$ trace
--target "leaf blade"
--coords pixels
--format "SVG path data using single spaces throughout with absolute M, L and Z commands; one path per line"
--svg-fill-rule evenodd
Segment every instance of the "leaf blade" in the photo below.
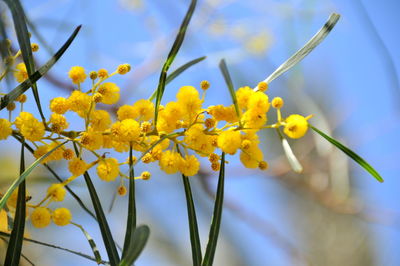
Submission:
M 150 230 L 148 226 L 146 225 L 140 225 L 135 229 L 130 242 L 131 243 L 128 250 L 127 255 L 126 257 L 122 259 L 120 264 L 118 265 L 121 266 L 131 266 L 139 256 L 143 250 L 148 240 L 150 234 Z
M 58 60 L 64 53 L 68 48 L 80 30 L 81 26 L 78 26 L 74 31 L 69 38 L 64 44 L 56 53 L 53 57 L 48 60 L 45 64 L 34 73 L 26 80 L 15 88 L 8 94 L 1 98 L 0 103 L 0 110 L 4 109 L 8 104 L 16 99 L 20 95 L 30 88 L 34 82 L 38 81 Z
M 197 3 L 197 0 L 191 0 L 191 3 L 180 26 L 179 31 L 174 42 L 161 71 L 158 86 L 156 96 L 155 114 L 154 121 L 154 125 L 157 126 L 158 114 L 158 109 L 165 89 L 167 74 L 170 66 L 174 60 L 182 44 L 185 37 L 187 28 L 191 19 Z
M 213 215 L 212 221 L 209 234 L 209 239 L 207 244 L 206 251 L 202 263 L 203 266 L 209 266 L 213 265 L 213 262 L 216 249 L 219 232 L 221 222 L 223 205 L 224 191 L 225 166 L 225 153 L 222 153 L 221 160 L 221 166 L 220 170 L 218 183 Z
M 353 151 L 335 139 L 327 135 L 318 129 L 310 125 L 310 126 L 313 130 L 342 151 L 362 167 L 369 173 L 378 181 L 382 183 L 384 180 L 378 172 L 368 163 L 361 157 Z
M 25 227 L 26 207 L 26 184 L 25 179 L 18 187 L 17 203 L 14 222 L 13 227 L 9 241 L 5 260 L 4 265 L 19 265 L 20 259 L 22 252 L 23 239 Z M 21 147 L 20 166 L 20 176 L 25 170 L 25 161 L 24 146 L 22 143 Z

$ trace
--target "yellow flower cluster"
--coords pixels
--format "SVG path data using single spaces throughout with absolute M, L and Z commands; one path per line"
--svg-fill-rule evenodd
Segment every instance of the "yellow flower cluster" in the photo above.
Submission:
M 179 173 L 187 177 L 196 175 L 200 169 L 200 157 L 208 158 L 212 170 L 219 171 L 221 164 L 217 149 L 231 155 L 240 152 L 240 160 L 245 167 L 266 170 L 268 165 L 259 146 L 258 132 L 263 129 L 270 128 L 278 130 L 283 126 L 283 132 L 291 138 L 300 138 L 307 132 L 309 119 L 295 113 L 282 120 L 281 109 L 285 103 L 278 96 L 270 102 L 267 94 L 268 84 L 262 82 L 258 84 L 256 91 L 249 87 L 239 88 L 235 93 L 236 103 L 228 106 L 220 105 L 203 107 L 205 94 L 210 87 L 208 80 L 200 83 L 201 93 L 193 86 L 183 86 L 178 90 L 175 101 L 168 102 L 165 106 L 161 105 L 157 108 L 151 100 L 140 99 L 134 103 L 120 106 L 116 113 L 117 118 L 114 122 L 109 111 L 102 110 L 100 104 L 113 105 L 120 100 L 120 87 L 108 80 L 115 75 L 123 75 L 131 70 L 130 64 L 121 64 L 112 74 L 104 69 L 87 74 L 83 67 L 75 66 L 70 69 L 68 76 L 77 88 L 67 97 L 56 97 L 50 101 L 50 115 L 48 121 L 40 121 L 29 112 L 21 111 L 14 121 L 0 118 L 0 139 L 4 139 L 13 134 L 32 142 L 35 146 L 34 156 L 38 158 L 52 151 L 41 163 L 47 163 L 57 160 L 67 160 L 70 177 L 61 183 L 51 185 L 42 201 L 36 205 L 30 205 L 34 210 L 30 215 L 33 226 L 40 228 L 45 227 L 52 221 L 59 226 L 68 225 L 73 217 L 67 208 L 61 208 L 51 211 L 48 207 L 49 203 L 63 201 L 66 193 L 65 186 L 93 167 L 101 180 L 108 182 L 121 178 L 121 184 L 118 188 L 118 194 L 122 196 L 127 192 L 122 180 L 129 178 L 120 168 L 124 165 L 129 164 L 129 160 L 119 163 L 116 158 L 108 156 L 109 152 L 101 154 L 98 150 L 112 149 L 120 153 L 127 152 L 131 149 L 141 155 L 138 159 L 132 158 L 134 165 L 139 161 L 145 164 L 158 163 L 161 170 L 168 174 Z M 83 121 L 83 126 L 80 131 L 69 130 L 69 123 L 64 113 L 68 112 L 76 113 Z M 14 74 L 17 81 L 21 82 L 27 78 L 26 67 L 22 63 L 17 65 Z M 271 105 L 276 110 L 277 120 L 273 123 L 267 124 Z M 72 149 L 59 144 L 66 140 L 73 143 L 77 148 L 76 154 Z M 150 172 L 146 171 L 134 179 L 148 180 L 151 176 Z M 87 77 L 91 78 L 91 86 L 85 89 L 84 84 Z M 89 162 L 85 153 L 92 154 L 96 158 Z M 27 100 L 20 98 L 21 104 Z M 156 112 L 158 116 L 155 121 Z

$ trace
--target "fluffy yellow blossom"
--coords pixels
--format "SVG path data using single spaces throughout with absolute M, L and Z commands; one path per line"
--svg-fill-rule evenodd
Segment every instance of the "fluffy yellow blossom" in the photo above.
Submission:
M 151 177 L 151 173 L 147 171 L 143 171 L 145 172 L 142 172 L 140 178 L 141 176 L 141 179 L 145 180 L 149 180 Z
M 100 161 L 97 167 L 97 173 L 100 179 L 107 182 L 112 181 L 113 181 L 118 177 L 119 173 L 119 167 L 117 159 L 113 158 L 107 158 Z
M 69 110 L 70 106 L 70 101 L 63 97 L 56 97 L 50 101 L 50 110 L 55 113 L 59 114 L 63 114 Z
M 105 69 L 102 69 L 98 70 L 98 75 L 100 79 L 104 79 L 108 77 L 109 75 L 108 76 L 108 71 Z
M 258 129 L 259 129 L 265 125 L 267 121 L 266 113 L 261 113 L 256 110 L 252 109 L 249 109 L 242 115 L 241 120 L 242 123 L 245 128 Z
M 112 135 L 115 140 L 122 141 L 126 142 L 135 141 L 137 140 L 140 134 L 140 126 L 138 122 L 132 119 L 125 119 L 125 120 L 114 123 L 111 128 Z
M 24 63 L 20 63 L 16 65 L 16 69 L 14 73 L 14 76 L 17 82 L 20 83 L 24 82 L 28 77 L 29 77 L 27 72 L 26 65 Z
M 258 91 L 251 95 L 248 101 L 248 109 L 251 109 L 259 113 L 264 113 L 268 112 L 270 105 L 268 96 L 264 93 L 260 91 Z
M 63 151 L 63 155 L 62 155 L 64 159 L 69 160 L 71 160 L 74 156 L 74 151 L 73 153 L 72 149 L 66 149 Z
M 265 82 L 259 82 L 257 86 L 258 89 L 263 92 L 267 90 L 268 88 L 268 84 Z
M 247 86 L 246 87 L 242 87 L 237 90 L 236 92 L 236 96 L 239 107 L 239 108 L 243 109 L 247 109 L 248 107 L 248 103 L 251 96 L 255 93 L 252 88 L 251 88 Z
M 49 196 L 50 195 L 52 200 L 54 201 L 58 201 L 59 202 L 64 200 L 66 194 L 66 190 L 62 184 L 53 184 L 48 188 L 47 192 Z
M 90 109 L 91 97 L 87 94 L 77 90 L 76 90 L 74 91 L 73 91 L 68 99 L 70 110 L 71 110 L 77 113 L 82 117 L 84 117 L 89 110 Z
M 69 124 L 66 119 L 65 116 L 61 115 L 62 114 L 53 113 L 50 118 L 49 123 L 51 124 L 50 129 L 51 127 L 52 132 L 59 133 L 63 131 L 68 128 Z
M 200 99 L 198 91 L 193 87 L 191 86 L 184 86 L 179 89 L 179 90 L 176 96 L 178 102 L 181 106 L 183 112 L 187 117 L 191 121 L 200 110 L 202 104 L 202 100 Z
M 68 73 L 69 78 L 71 79 L 73 83 L 77 84 L 82 83 L 85 81 L 86 77 L 85 69 L 83 67 L 79 66 L 73 66 Z
M 73 159 L 69 161 L 68 166 L 69 171 L 75 176 L 79 176 L 83 174 L 87 169 L 88 168 L 88 164 L 86 162 L 79 158 L 73 158 Z
M 211 106 L 208 108 L 208 112 L 212 115 L 215 120 L 220 121 L 225 121 L 229 123 L 233 123 L 238 121 L 238 119 L 234 105 L 232 105 L 228 107 L 226 107 L 222 105 L 217 105 L 215 106 Z
M 105 104 L 113 104 L 117 103 L 120 97 L 120 92 L 119 94 L 120 89 L 115 83 L 109 82 L 105 82 L 107 83 L 104 83 L 99 87 L 98 92 L 103 95 L 101 102 Z
M 22 94 L 18 96 L 15 101 L 22 103 L 25 103 L 27 101 L 27 97 L 26 94 Z
M 86 148 L 90 150 L 96 150 L 101 148 L 103 144 L 103 140 L 102 133 L 100 132 L 89 130 L 91 131 L 83 132 L 80 141 L 82 145 Z
M 232 155 L 236 153 L 237 149 L 239 149 L 241 145 L 241 136 L 240 131 L 228 130 L 230 131 L 225 131 L 221 133 L 218 137 L 217 144 L 218 142 L 218 147 L 223 151 L 227 153 Z
M 136 118 L 136 113 L 134 107 L 130 105 L 123 105 L 118 109 L 117 114 L 119 120 L 132 119 Z
M 193 155 L 186 155 L 183 159 L 180 165 L 179 170 L 183 175 L 189 177 L 189 176 L 193 176 L 197 174 L 200 168 L 200 164 L 197 158 Z
M 167 152 L 162 153 L 161 160 L 160 158 L 159 164 L 161 169 L 168 174 L 173 174 L 177 172 L 178 172 L 179 169 L 182 162 L 182 158 L 179 153 L 170 151 L 170 150 L 165 151 Z
M 203 91 L 204 89 L 204 91 L 209 89 L 210 85 L 210 84 L 207 80 L 203 80 L 202 82 L 201 80 L 200 86 Z
M 30 218 L 33 226 L 37 228 L 43 228 L 48 226 L 51 222 L 51 215 L 50 210 L 44 207 L 38 207 L 31 213 Z
M 308 123 L 306 119 L 302 116 L 297 114 L 293 114 L 288 117 L 285 121 L 286 123 L 284 129 L 284 133 L 291 138 L 295 138 L 295 139 L 303 137 L 306 133 L 308 129 Z
M 21 134 L 28 140 L 33 141 L 37 141 L 41 140 L 45 133 L 45 128 L 42 122 L 39 122 L 35 117 L 23 122 L 21 126 Z
M 70 224 L 70 223 L 72 219 L 72 215 L 68 208 L 58 208 L 53 212 L 52 217 L 52 219 L 55 224 L 59 226 L 64 226 Z
M 94 110 L 96 111 L 92 111 L 90 115 L 90 124 L 91 128 L 95 131 L 104 131 L 111 126 L 111 120 L 110 116 L 108 112 L 103 110 Z
M 33 156 L 37 159 L 46 154 L 49 150 L 49 146 L 47 145 L 41 145 L 35 150 Z M 47 163 L 52 160 L 51 159 L 51 158 L 52 157 L 48 156 L 40 162 L 43 164 Z
M 11 123 L 6 119 L 0 119 L 0 140 L 7 139 L 9 135 L 10 136 L 12 132 Z
M 240 154 L 240 159 L 243 165 L 248 168 L 255 168 L 259 167 L 259 162 L 263 160 L 263 154 L 261 150 L 257 145 L 252 145 L 249 150 L 248 148 L 246 151 L 242 151 Z
M 151 101 L 144 99 L 140 99 L 133 104 L 133 108 L 135 116 L 134 118 L 136 118 L 140 120 L 149 120 L 153 117 L 154 113 L 154 105 Z
M 21 130 L 23 124 L 30 120 L 35 119 L 33 115 L 31 113 L 27 112 L 20 112 L 19 116 L 17 117 L 16 118 L 14 122 L 15 126 L 20 130 Z

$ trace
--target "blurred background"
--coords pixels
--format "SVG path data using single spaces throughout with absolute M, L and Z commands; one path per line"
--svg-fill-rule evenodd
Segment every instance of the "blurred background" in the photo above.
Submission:
M 376 1 L 368 0 L 285 0 L 200 0 L 181 50 L 172 66 L 172 70 L 192 59 L 206 55 L 207 59 L 192 67 L 168 85 L 163 102 L 175 99 L 176 92 L 183 84 L 198 87 L 201 80 L 208 80 L 212 84 L 206 95 L 205 105 L 230 104 L 229 94 L 217 64 L 225 57 L 236 89 L 244 85 L 254 86 L 263 80 L 316 33 L 333 11 L 342 15 L 340 21 L 323 43 L 294 68 L 271 83 L 268 92 L 271 98 L 281 96 L 285 101 L 284 116 L 295 112 L 306 116 L 313 113 L 312 123 L 350 147 L 374 166 L 386 181 L 380 184 L 360 167 L 313 132 L 298 140 L 291 140 L 290 144 L 304 167 L 304 174 L 295 174 L 290 168 L 277 135 L 270 131 L 261 133 L 261 143 L 270 168 L 266 171 L 246 169 L 241 165 L 237 155 L 228 157 L 224 212 L 216 256 L 215 265 L 333 265 L 400 265 L 399 163 L 400 89 L 398 80 L 400 57 L 398 27 L 400 6 L 397 0 Z M 121 99 L 118 105 L 129 104 L 141 98 L 148 98 L 157 85 L 159 73 L 190 1 L 186 0 L 167 1 L 161 0 L 78 1 L 74 0 L 43 1 L 23 0 L 22 4 L 31 23 L 32 41 L 40 44 L 40 51 L 34 55 L 38 66 L 43 65 L 65 41 L 77 25 L 82 24 L 82 30 L 63 57 L 38 84 L 42 103 L 47 115 L 49 99 L 59 96 L 68 96 L 73 87 L 66 74 L 72 65 L 80 65 L 89 71 L 104 68 L 112 72 L 120 63 L 130 63 L 133 69 L 128 75 L 112 78 L 121 88 Z M 136 265 L 191 265 L 191 254 L 185 197 L 180 175 L 164 175 L 156 164 L 138 165 L 135 171 L 151 170 L 152 180 L 137 182 L 138 224 L 149 224 L 151 230 L 150 240 Z M 205 165 L 200 175 L 191 178 L 203 249 L 207 241 L 218 175 Z M 91 254 L 88 242 L 77 228 L 51 226 L 45 229 L 35 229 L 28 223 L 28 233 L 31 238 Z M 62 251 L 26 243 L 22 252 L 36 265 L 94 265 L 92 261 Z M 18 174 L 19 146 L 15 140 L 1 141 L 0 174 L 0 187 L 3 192 Z M 73 210 L 73 221 L 84 226 L 95 240 L 105 259 L 106 254 L 98 227 L 91 217 L 83 212 L 70 195 L 64 202 L 51 206 L 65 206 Z M 114 239 L 122 246 L 125 230 L 127 197 L 118 197 L 108 216 Z M 28 178 L 28 189 L 36 203 L 54 179 L 44 167 L 40 167 Z M 106 183 L 94 178 L 104 209 L 108 210 L 119 182 Z M 84 182 L 71 183 L 72 188 L 91 207 L 90 200 Z M 9 24 L 9 35 L 17 47 L 9 13 L 4 4 L 0 3 L 2 15 Z M 64 179 L 68 176 L 65 163 L 51 163 Z M 30 103 L 23 108 L 37 114 L 32 94 L 28 92 Z M 3 92 L 16 86 L 13 82 L 2 88 Z M 72 125 L 77 117 L 71 115 L 67 117 Z M 7 112 L 1 112 L 0 117 L 7 117 Z M 127 155 L 117 157 L 122 161 Z

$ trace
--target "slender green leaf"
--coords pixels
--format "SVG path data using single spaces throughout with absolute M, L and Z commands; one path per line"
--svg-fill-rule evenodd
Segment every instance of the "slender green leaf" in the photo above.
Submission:
M 192 193 L 189 178 L 183 175 L 182 174 L 182 179 L 184 187 L 187 206 L 190 235 L 191 246 L 192 252 L 192 261 L 194 266 L 200 266 L 201 264 L 202 256 L 200 239 L 198 229 L 196 213 Z M 176 145 L 178 152 L 182 155 L 179 149 L 179 145 Z
M 341 150 L 361 166 L 368 172 L 377 180 L 380 182 L 384 182 L 383 178 L 380 175 L 375 169 L 362 158 L 357 154 L 341 143 L 333 138 L 327 135 L 318 129 L 310 125 L 311 128 L 320 135 L 332 144 Z
M 96 260 L 95 258 L 83 253 L 75 251 L 65 248 L 47 243 L 24 237 L 23 240 L 26 241 L 40 245 L 53 248 L 56 249 L 62 250 L 82 257 L 96 262 Z M 12 236 L 9 233 L 3 232 L 0 231 L 0 236 L 8 237 Z M 105 264 L 106 264 L 105 260 L 100 263 Z
M 227 85 L 233 102 L 235 109 L 237 117 L 240 118 L 240 111 L 236 97 L 233 84 L 227 67 L 226 63 L 224 59 L 223 58 L 220 62 L 219 66 L 224 78 Z M 240 123 L 240 120 L 239 121 Z
M 207 57 L 205 56 L 203 56 L 190 61 L 176 69 L 171 74 L 167 76 L 165 83 L 166 85 L 168 84 L 183 72 L 187 69 L 196 64 L 202 61 Z M 157 91 L 158 90 L 154 90 L 152 94 L 149 99 L 151 102 L 156 97 Z
M 139 256 L 143 250 L 148 240 L 150 234 L 150 230 L 148 226 L 146 225 L 139 225 L 134 231 L 131 238 L 130 245 L 126 254 L 126 257 L 123 257 L 122 261 L 120 262 L 119 266 L 131 266 Z
M 10 239 L 8 244 L 6 256 L 5 260 L 4 265 L 19 265 L 21 254 L 22 249 L 24 232 L 25 228 L 26 208 L 26 182 L 24 181 L 19 185 L 18 190 L 17 203 L 14 221 Z M 25 161 L 24 146 L 22 143 L 21 147 L 20 164 L 20 176 L 25 170 Z
M 132 145 L 130 146 L 129 155 L 129 191 L 128 212 L 126 230 L 123 249 L 122 254 L 122 258 L 126 257 L 126 255 L 130 246 L 132 238 L 132 234 L 134 231 L 136 227 L 136 214 L 135 191 L 135 183 L 134 172 L 132 156 L 133 156 L 132 151 Z
M 119 255 L 117 251 L 116 245 L 113 239 L 109 226 L 95 188 L 91 180 L 89 173 L 85 171 L 84 177 L 95 211 L 97 219 L 99 225 L 103 240 L 108 256 L 111 266 L 117 265 L 120 261 Z M 74 145 L 75 152 L 78 157 L 79 154 L 78 149 L 76 144 L 74 141 L 73 145 Z
M 183 20 L 176 38 L 165 62 L 162 69 L 159 80 L 157 91 L 156 100 L 154 125 L 157 126 L 158 113 L 158 109 L 165 89 L 167 74 L 169 68 L 176 56 L 184 40 L 187 28 L 192 16 L 196 6 L 197 0 L 191 0 L 191 3 L 185 16 Z
M 77 202 L 82 208 L 85 211 L 93 218 L 96 220 L 97 220 L 95 215 L 94 214 L 83 202 L 80 198 L 69 186 L 70 185 L 65 185 L 65 187 L 66 189 Z M 59 181 L 61 184 L 64 180 L 47 164 L 43 164 L 44 167 L 51 173 L 53 177 Z M 34 153 L 34 149 L 28 144 L 25 141 L 24 144 L 27 150 L 32 154 Z M 22 143 L 22 139 L 17 136 L 19 135 L 13 135 L 13 137 Z
M 339 19 L 341 15 L 332 12 L 328 20 L 320 30 L 300 49 L 287 60 L 276 69 L 271 75 L 267 77 L 264 81 L 268 84 L 291 68 L 298 63 L 303 59 L 316 47 L 321 43 L 334 27 Z M 257 90 L 257 86 L 255 89 Z
M 50 60 L 37 71 L 31 75 L 29 79 L 26 80 L 15 88 L 8 94 L 1 98 L 0 103 L 0 110 L 4 108 L 11 102 L 15 100 L 18 96 L 22 94 L 31 87 L 33 83 L 40 79 L 58 60 L 68 48 L 80 30 L 81 26 L 78 26 L 69 38 Z
M 78 224 L 72 223 L 72 224 L 76 226 L 81 230 L 85 237 L 87 239 L 90 246 L 95 257 L 97 263 L 100 264 L 102 261 L 100 253 L 98 249 L 94 240 L 89 234 L 82 226 Z
M 58 145 L 39 158 L 34 162 L 15 180 L 7 191 L 1 199 L 0 202 L 0 211 L 4 207 L 8 199 L 11 195 L 14 190 L 20 185 L 33 170 L 46 158 L 54 151 L 61 146 L 68 142 L 69 141 L 64 141 L 64 142 Z
M 209 266 L 213 265 L 213 262 L 216 249 L 221 221 L 222 215 L 223 204 L 224 194 L 224 189 L 225 167 L 225 153 L 222 153 L 221 160 L 221 165 L 217 189 L 215 202 L 213 215 L 210 229 L 208 242 L 202 264 L 204 266 Z
M 11 12 L 17 37 L 24 63 L 25 63 L 27 71 L 29 76 L 33 75 L 35 71 L 35 66 L 33 57 L 32 52 L 30 39 L 28 30 L 26 22 L 25 13 L 21 4 L 19 0 L 4 0 L 8 6 Z M 37 86 L 34 81 L 31 86 L 36 103 L 40 114 L 44 122 L 46 120 L 43 113 L 40 102 Z

